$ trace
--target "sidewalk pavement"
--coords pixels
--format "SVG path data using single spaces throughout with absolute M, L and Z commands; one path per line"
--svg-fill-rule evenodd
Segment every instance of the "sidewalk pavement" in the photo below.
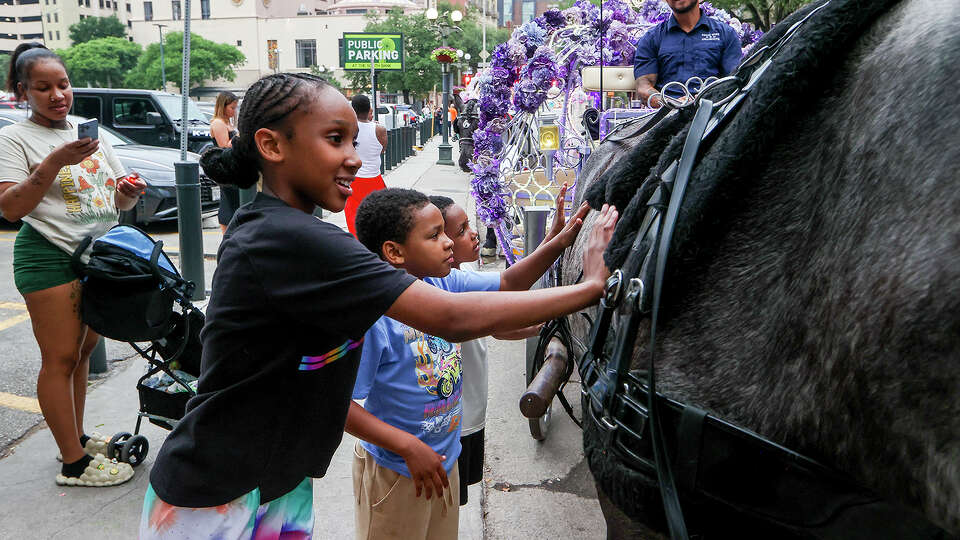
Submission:
M 134 479 L 120 486 L 105 488 L 75 488 L 58 486 L 53 482 L 61 464 L 55 460 L 57 447 L 48 428 L 42 423 L 6 450 L 10 455 L 0 460 L 0 537 L 22 539 L 45 538 L 133 539 L 138 529 L 143 498 L 154 458 L 168 432 L 144 421 L 139 431 L 149 439 L 150 451 L 145 463 L 138 467 Z M 122 431 L 133 432 L 140 401 L 135 388 L 137 380 L 145 371 L 146 363 L 126 344 L 110 343 L 107 349 L 112 371 L 109 376 L 91 383 L 85 414 L 87 431 L 111 434 Z M 325 477 L 314 481 L 315 539 L 351 538 L 354 534 L 351 468 L 354 439 L 346 433 Z M 436 165 L 438 139 L 434 138 L 418 155 L 409 158 L 384 177 L 387 186 L 414 188 L 429 194 L 442 194 L 452 198 L 472 213 L 469 176 L 455 167 Z M 480 485 L 470 486 L 469 504 L 461 508 L 459 538 L 473 540 L 484 539 L 483 494 Z M 204 233 L 205 254 L 215 255 L 220 239 L 219 230 Z M 168 251 L 176 252 L 178 244 L 176 233 L 161 234 Z M 337 213 L 324 218 L 345 228 L 343 213 Z M 198 307 L 205 308 L 205 302 L 197 302 Z M 207 281 L 213 276 L 208 269 Z

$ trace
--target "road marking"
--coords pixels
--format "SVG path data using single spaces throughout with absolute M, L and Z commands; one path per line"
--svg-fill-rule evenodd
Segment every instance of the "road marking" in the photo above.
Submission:
M 30 320 L 29 314 L 22 314 L 17 316 L 11 317 L 0 321 L 0 331 L 2 331 L 18 324 L 24 321 Z
M 20 396 L 8 393 L 0 392 L 0 407 L 10 408 L 42 415 L 38 400 L 34 398 Z
M 0 332 L 22 322 L 30 319 L 28 312 L 15 316 L 0 320 Z M 25 304 L 12 302 L 0 302 L 0 309 L 11 310 L 26 310 Z

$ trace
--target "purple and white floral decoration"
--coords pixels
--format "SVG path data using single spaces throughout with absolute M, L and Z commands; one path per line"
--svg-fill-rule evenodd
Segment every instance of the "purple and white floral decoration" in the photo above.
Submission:
M 509 173 L 502 161 L 506 151 L 504 139 L 511 127 L 530 124 L 529 115 L 536 115 L 554 86 L 568 93 L 581 85 L 580 67 L 601 64 L 615 67 L 632 65 L 636 43 L 646 31 L 670 17 L 671 9 L 661 0 L 645 0 L 636 12 L 623 0 L 604 0 L 602 17 L 598 7 L 586 0 L 577 0 L 573 6 L 562 11 L 553 9 L 514 30 L 509 41 L 498 45 L 493 51 L 490 66 L 476 76 L 475 93 L 479 101 L 480 118 L 474 141 L 472 192 L 480 219 L 494 228 L 499 242 L 509 263 L 516 262 L 509 241 L 510 236 L 508 198 L 505 175 Z M 700 3 L 703 14 L 730 25 L 739 35 L 744 54 L 763 34 L 706 1 Z M 560 116 L 561 141 L 565 136 L 566 117 Z

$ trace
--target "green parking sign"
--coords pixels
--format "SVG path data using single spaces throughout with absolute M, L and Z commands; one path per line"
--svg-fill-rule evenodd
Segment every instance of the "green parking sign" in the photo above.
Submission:
M 376 70 L 403 70 L 403 63 L 404 59 L 402 34 L 348 33 L 344 33 L 341 42 L 341 67 L 345 70 L 370 70 L 372 58 Z

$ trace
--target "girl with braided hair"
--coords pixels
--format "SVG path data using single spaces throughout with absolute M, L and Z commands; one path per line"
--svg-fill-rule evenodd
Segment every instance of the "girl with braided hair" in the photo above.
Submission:
M 239 133 L 229 148 L 210 148 L 200 159 L 206 173 L 218 183 L 249 187 L 262 177 L 263 189 L 252 202 L 238 209 L 222 240 L 202 337 L 203 349 L 198 395 L 189 401 L 185 415 L 163 443 L 152 469 L 140 525 L 140 538 L 311 538 L 313 525 L 312 478 L 322 478 L 341 439 L 357 371 L 364 333 L 383 315 L 454 342 L 538 323 L 597 303 L 608 273 L 601 256 L 616 223 L 616 210 L 606 208 L 584 261 L 584 279 L 577 285 L 535 291 L 454 294 L 429 285 L 386 263 L 346 232 L 311 215 L 317 206 L 334 213 L 343 210 L 361 162 L 355 148 L 359 122 L 348 100 L 320 78 L 305 74 L 278 73 L 261 78 L 247 90 L 239 115 Z M 440 458 L 413 437 L 393 434 L 381 443 L 418 465 L 417 487 L 450 488 Z M 449 245 L 441 230 L 423 242 Z M 445 264 L 452 255 L 449 247 L 435 251 Z M 382 441 L 383 433 L 361 433 L 368 440 Z

